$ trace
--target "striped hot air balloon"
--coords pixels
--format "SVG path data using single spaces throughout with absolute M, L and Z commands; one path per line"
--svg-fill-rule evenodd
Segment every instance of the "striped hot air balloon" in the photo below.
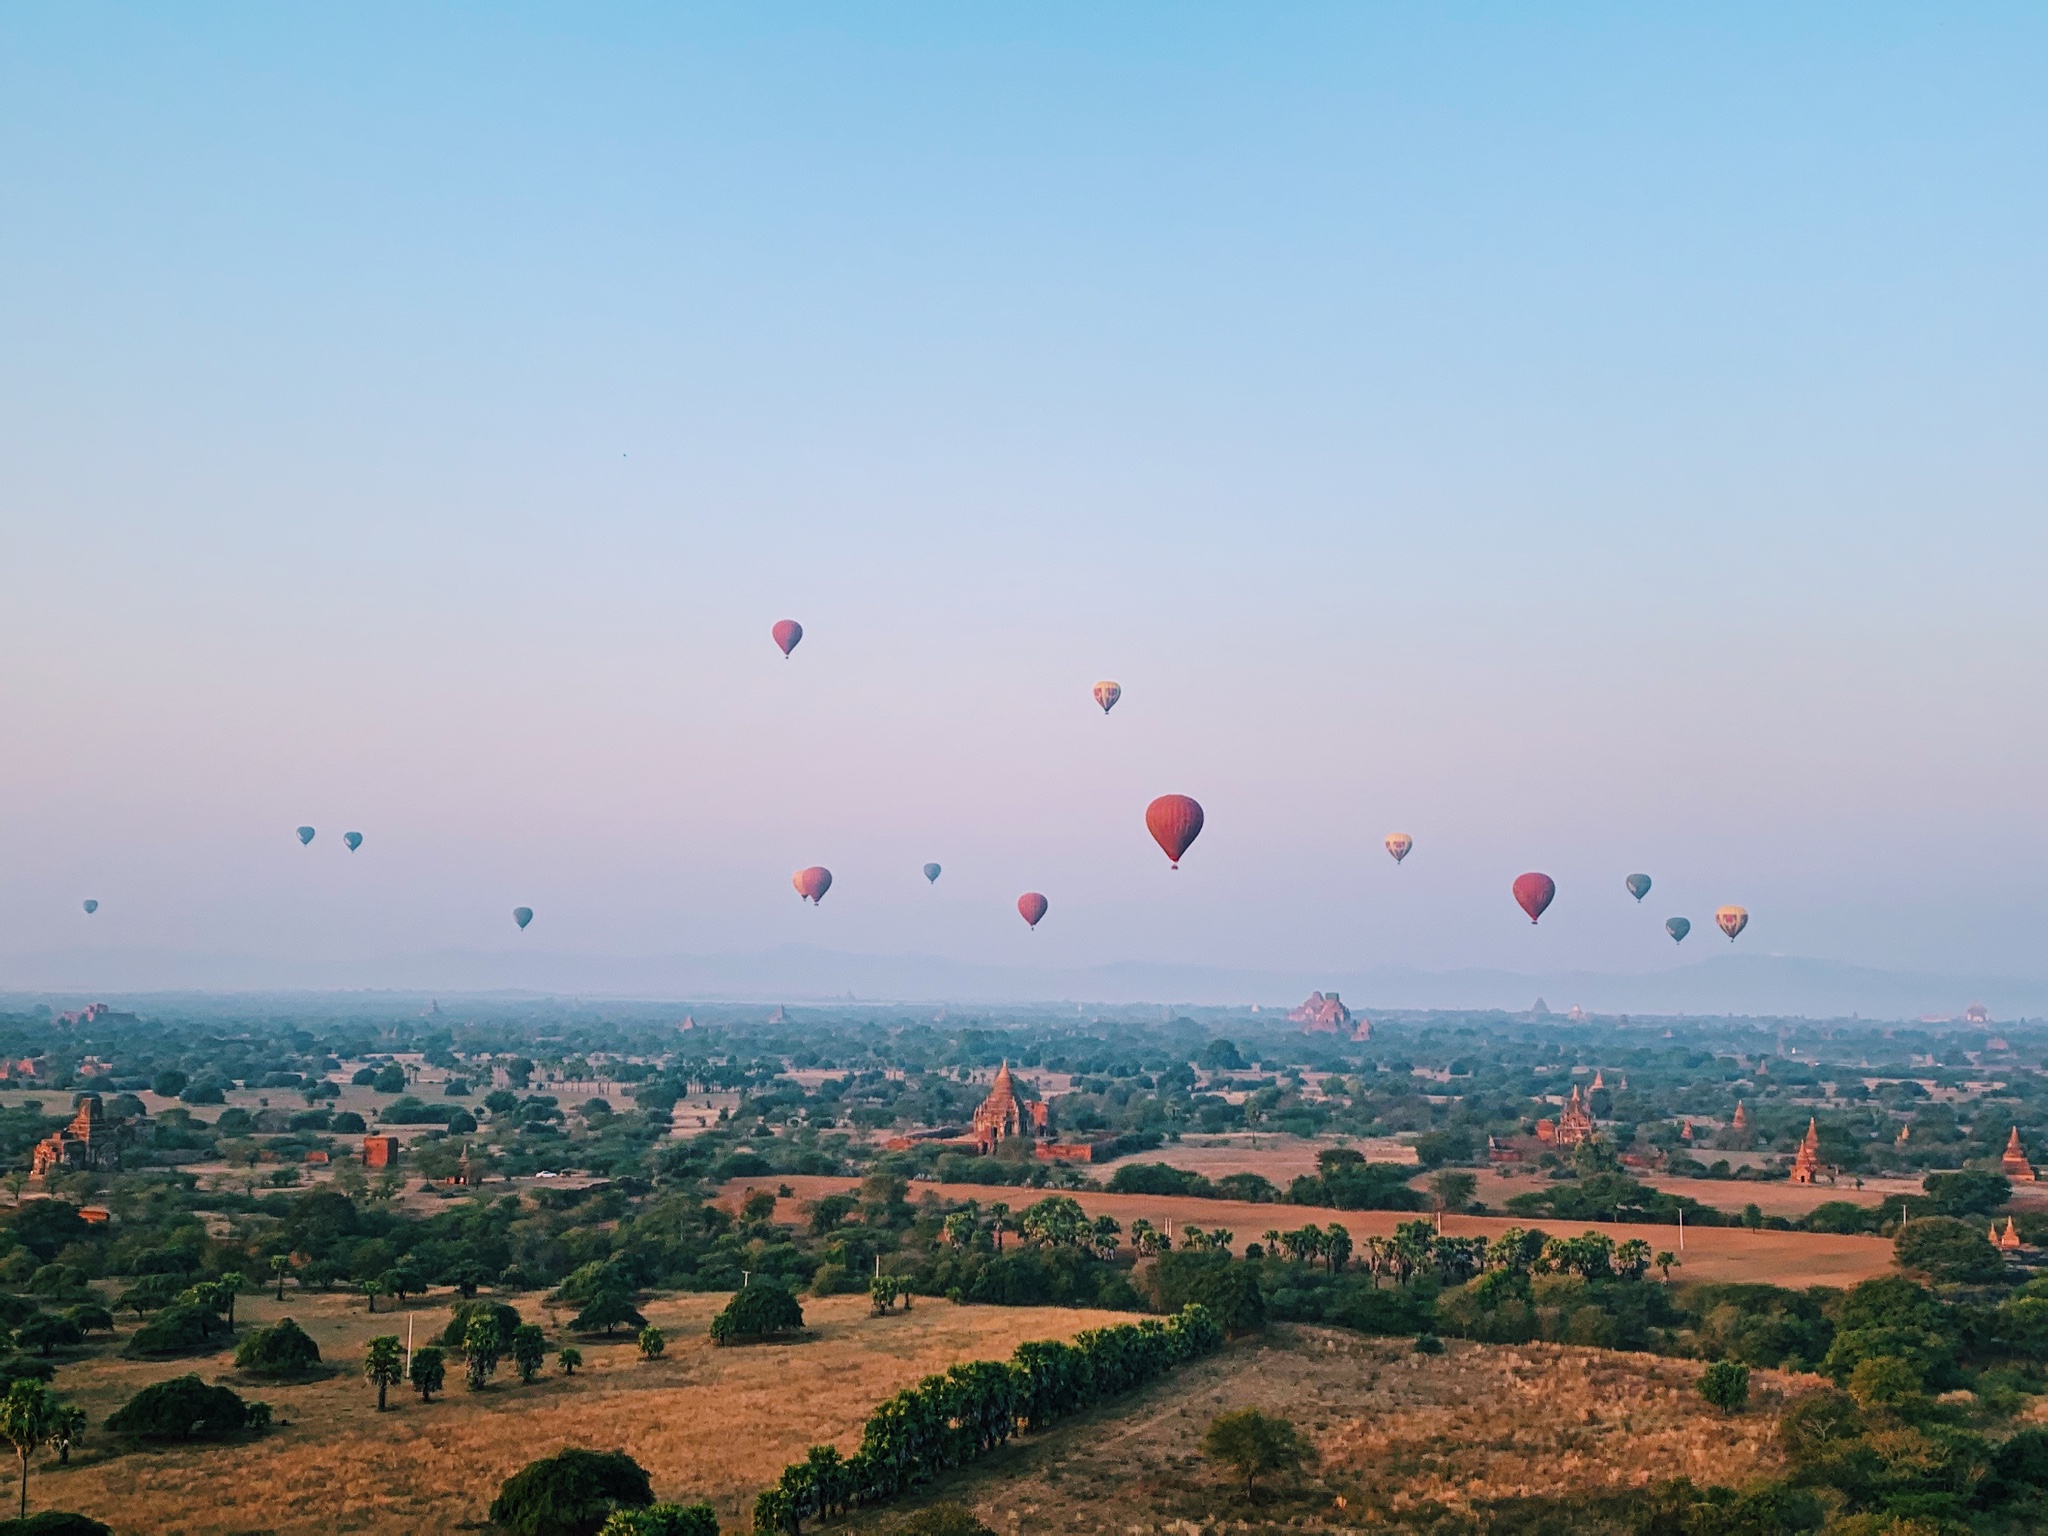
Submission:
M 1384 840 L 1386 849 L 1397 863 L 1403 861 L 1413 847 L 1413 838 L 1407 834 L 1398 832 L 1388 835 Z
M 1095 683 L 1092 690 L 1093 697 L 1106 715 L 1120 699 L 1122 690 L 1117 682 L 1110 680 L 1103 680 Z
M 1742 906 L 1728 905 L 1718 909 L 1715 914 L 1716 923 L 1732 943 L 1748 923 L 1748 914 Z

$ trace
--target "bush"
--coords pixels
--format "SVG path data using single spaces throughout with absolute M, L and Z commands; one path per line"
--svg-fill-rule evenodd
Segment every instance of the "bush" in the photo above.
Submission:
M 804 1325 L 801 1307 L 794 1295 L 777 1286 L 748 1286 L 737 1292 L 711 1323 L 710 1336 L 715 1343 L 722 1345 L 753 1340 L 802 1329 Z
M 133 1357 L 167 1357 L 198 1352 L 210 1352 L 216 1347 L 213 1336 L 225 1326 L 210 1308 L 194 1304 L 180 1304 L 167 1307 L 131 1335 L 125 1353 Z
M 2006 1268 L 2001 1254 L 1974 1223 L 1946 1217 L 1930 1217 L 1907 1223 L 1894 1240 L 1895 1257 L 1901 1268 L 1921 1271 L 1937 1282 L 1983 1283 L 2002 1279 Z
M 600 1536 L 720 1536 L 715 1512 L 709 1504 L 700 1502 L 689 1506 L 661 1503 L 638 1509 L 622 1509 L 614 1511 L 600 1531 Z
M 1722 1360 L 1709 1365 L 1700 1377 L 1698 1385 L 1701 1396 L 1725 1415 L 1730 1415 L 1741 1410 L 1747 1403 L 1749 1392 L 1750 1367 L 1734 1361 Z
M 0 1536 L 113 1536 L 112 1528 L 85 1515 L 59 1511 L 43 1511 L 26 1518 L 0 1521 Z
M 952 1502 L 941 1502 L 927 1507 L 912 1514 L 896 1528 L 895 1536 L 995 1536 L 967 1506 Z
M 284 1377 L 304 1375 L 319 1365 L 321 1358 L 317 1343 L 287 1316 L 274 1325 L 254 1329 L 243 1338 L 235 1352 L 235 1364 L 238 1369 L 257 1376 Z
M 231 1389 L 207 1385 L 194 1373 L 148 1385 L 106 1421 L 106 1427 L 114 1432 L 151 1440 L 221 1439 L 239 1432 L 250 1423 L 250 1405 Z
M 622 1506 L 641 1510 L 654 1503 L 649 1476 L 632 1458 L 620 1452 L 600 1452 L 572 1448 L 531 1463 L 506 1481 L 488 1511 L 490 1521 L 520 1536 L 596 1536 L 614 1510 Z

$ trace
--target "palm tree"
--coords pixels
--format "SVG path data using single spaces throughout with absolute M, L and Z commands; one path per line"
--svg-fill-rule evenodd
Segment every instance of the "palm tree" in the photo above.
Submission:
M 42 1383 L 28 1380 L 16 1380 L 0 1400 L 0 1436 L 12 1444 L 18 1455 L 20 1476 L 20 1518 L 26 1522 L 29 1460 L 34 1450 L 51 1438 L 62 1410 L 54 1392 Z
M 364 1364 L 364 1374 L 377 1388 L 377 1412 L 386 1411 L 387 1389 L 402 1383 L 404 1378 L 404 1361 L 400 1341 L 395 1335 L 375 1337 L 369 1341 Z
M 360 1288 L 366 1299 L 369 1311 L 375 1313 L 375 1299 L 384 1289 L 381 1281 L 376 1279 L 368 1279 L 360 1282 Z
M 271 1270 L 276 1279 L 276 1298 L 280 1303 L 283 1299 L 284 1281 L 291 1268 L 291 1260 L 288 1254 L 279 1254 L 271 1257 L 269 1264 Z
M 241 1271 L 229 1271 L 223 1273 L 219 1279 L 220 1290 L 218 1293 L 225 1306 L 225 1313 L 229 1329 L 232 1333 L 235 1326 L 235 1306 L 237 1294 L 247 1281 Z
M 59 1408 L 48 1442 L 57 1450 L 60 1465 L 67 1465 L 70 1451 L 83 1435 L 89 1421 L 85 1409 L 67 1405 Z
M 1262 1233 L 1262 1238 L 1269 1254 L 1277 1251 L 1282 1240 L 1282 1233 L 1277 1229 L 1269 1229 Z
M 1652 1262 L 1662 1271 L 1664 1281 L 1669 1284 L 1669 1272 L 1672 1267 L 1682 1262 L 1674 1252 L 1666 1250 L 1657 1252 Z

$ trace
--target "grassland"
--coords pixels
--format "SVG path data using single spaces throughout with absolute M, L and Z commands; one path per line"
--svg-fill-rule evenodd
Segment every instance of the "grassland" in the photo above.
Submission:
M 874 1403 L 958 1359 L 1005 1357 L 1024 1339 L 1062 1337 L 1109 1320 L 1106 1314 L 1059 1309 L 965 1308 L 922 1302 L 911 1313 L 873 1319 L 864 1297 L 804 1302 L 815 1337 L 797 1344 L 716 1350 L 704 1333 L 723 1296 L 656 1299 L 642 1309 L 671 1339 L 664 1359 L 644 1363 L 624 1333 L 615 1343 L 575 1340 L 588 1363 L 570 1380 L 550 1368 L 533 1386 L 521 1386 L 507 1364 L 487 1391 L 469 1394 L 454 1366 L 447 1395 L 424 1406 L 410 1391 L 391 1395 L 392 1412 L 376 1414 L 373 1391 L 356 1373 L 368 1337 L 405 1330 L 405 1313 L 368 1315 L 360 1299 L 288 1293 L 285 1303 L 245 1296 L 238 1316 L 261 1323 L 289 1313 L 312 1333 L 339 1373 L 304 1385 L 260 1385 L 236 1379 L 230 1355 L 167 1364 L 124 1361 L 108 1349 L 62 1366 L 58 1385 L 98 1423 L 144 1384 L 191 1370 L 272 1404 L 283 1425 L 259 1438 L 216 1447 L 124 1448 L 95 1430 L 65 1469 L 39 1458 L 31 1480 L 32 1508 L 71 1508 L 105 1520 L 122 1536 L 228 1536 L 438 1532 L 475 1527 L 503 1479 L 528 1461 L 568 1445 L 625 1450 L 646 1466 L 661 1497 L 709 1498 L 729 1530 L 744 1530 L 753 1495 L 810 1444 L 831 1440 L 849 1450 Z M 418 1342 L 427 1342 L 447 1320 L 448 1296 L 413 1309 Z M 529 1321 L 547 1322 L 531 1297 L 522 1299 Z

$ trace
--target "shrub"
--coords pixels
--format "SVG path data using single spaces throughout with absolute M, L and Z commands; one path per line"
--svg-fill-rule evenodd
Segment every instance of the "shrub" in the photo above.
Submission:
M 620 1452 L 598 1452 L 572 1448 L 531 1463 L 507 1480 L 488 1511 L 490 1520 L 519 1536 L 596 1536 L 614 1510 L 621 1506 L 640 1509 L 654 1504 L 649 1475 L 630 1457 Z
M 194 1373 L 146 1386 L 106 1421 L 108 1430 L 151 1440 L 221 1439 L 241 1431 L 249 1424 L 250 1405 L 229 1388 L 207 1385 Z
M 638 1346 L 643 1359 L 650 1361 L 658 1359 L 665 1352 L 665 1337 L 660 1329 L 650 1324 L 642 1328 L 637 1339 Z
M 897 1527 L 895 1536 L 993 1536 L 993 1532 L 966 1506 L 953 1502 L 941 1502 L 915 1512 Z
M 0 1536 L 113 1536 L 112 1528 L 85 1515 L 60 1511 L 43 1511 L 23 1519 L 0 1520 Z
M 715 1512 L 709 1504 L 701 1502 L 687 1506 L 665 1503 L 651 1505 L 644 1508 L 615 1510 L 601 1529 L 600 1536 L 720 1536 Z
M 801 1307 L 794 1295 L 776 1286 L 765 1284 L 741 1288 L 714 1318 L 710 1326 L 710 1336 L 715 1343 L 723 1345 L 800 1330 L 804 1325 Z
M 1703 1371 L 1698 1384 L 1701 1396 L 1725 1415 L 1730 1415 L 1741 1410 L 1747 1403 L 1749 1392 L 1750 1367 L 1734 1361 L 1722 1360 L 1710 1365 Z
M 253 1329 L 241 1340 L 233 1358 L 238 1369 L 257 1376 L 282 1377 L 303 1375 L 319 1365 L 321 1357 L 317 1344 L 289 1316 L 274 1325 Z
M 213 1335 L 225 1325 L 209 1307 L 185 1303 L 167 1307 L 133 1333 L 124 1353 L 134 1357 L 166 1357 L 197 1352 L 211 1352 L 215 1347 Z

